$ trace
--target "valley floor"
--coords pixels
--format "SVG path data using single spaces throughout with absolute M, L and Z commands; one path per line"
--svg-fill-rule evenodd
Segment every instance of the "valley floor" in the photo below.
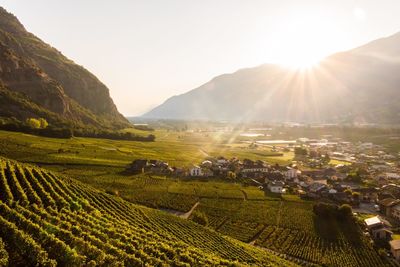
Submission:
M 204 160 L 204 151 L 209 154 L 229 157 L 235 154 L 244 157 L 256 159 L 268 157 L 272 162 L 286 162 L 291 159 L 289 155 L 278 156 L 265 149 L 252 150 L 236 145 L 219 144 L 212 148 L 208 146 L 204 136 L 173 132 L 157 132 L 158 141 L 154 143 L 147 143 L 86 138 L 54 139 L 0 131 L 0 154 L 24 162 L 31 162 L 62 175 L 74 178 L 103 192 L 102 197 L 123 199 L 135 203 L 158 209 L 172 209 L 186 214 L 191 221 L 197 213 L 204 215 L 208 221 L 208 228 L 227 236 L 257 246 L 298 261 L 303 264 L 333 266 L 390 266 L 394 264 L 380 257 L 375 249 L 363 235 L 358 222 L 341 222 L 317 219 L 312 212 L 313 202 L 301 200 L 297 196 L 289 195 L 280 196 L 267 193 L 254 186 L 245 186 L 238 182 L 214 179 L 181 179 L 144 174 L 131 176 L 124 172 L 126 165 L 136 158 L 158 159 L 183 166 Z M 171 225 L 171 220 L 179 224 L 182 219 L 167 214 L 162 220 L 158 219 L 160 225 Z M 209 242 L 206 236 L 201 242 Z M 196 241 L 194 245 L 201 245 Z

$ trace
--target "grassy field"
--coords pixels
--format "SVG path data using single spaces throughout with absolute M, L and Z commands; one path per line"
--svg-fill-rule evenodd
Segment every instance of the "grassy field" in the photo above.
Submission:
M 169 162 L 173 166 L 188 166 L 192 164 L 197 164 L 209 155 L 216 156 L 234 157 L 264 160 L 274 162 L 286 163 L 291 160 L 292 154 L 288 153 L 281 156 L 264 148 L 250 149 L 242 145 L 217 143 L 222 141 L 215 136 L 212 137 L 206 134 L 171 132 L 163 130 L 153 132 L 157 137 L 156 142 L 117 141 L 104 139 L 85 138 L 58 139 L 41 137 L 19 133 L 0 131 L 0 145 L 1 149 L 0 154 L 6 156 L 23 161 L 42 163 L 63 164 L 117 166 L 124 166 L 133 160 L 138 158 L 157 159 Z

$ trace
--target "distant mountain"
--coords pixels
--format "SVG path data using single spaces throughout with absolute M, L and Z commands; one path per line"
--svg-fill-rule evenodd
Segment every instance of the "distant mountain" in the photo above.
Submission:
M 161 105 L 142 116 L 146 118 L 191 119 L 221 120 L 236 121 L 258 120 L 272 122 L 292 121 L 309 123 L 316 122 L 358 122 L 381 123 L 400 123 L 400 48 L 400 33 L 377 40 L 352 50 L 335 54 L 326 58 L 315 68 L 304 70 L 294 70 L 271 64 L 267 64 L 252 68 L 243 69 L 231 74 L 225 74 L 214 78 L 207 83 L 184 94 L 171 97 Z
M 52 124 L 60 126 L 68 124 L 76 127 L 117 128 L 129 125 L 128 121 L 119 113 L 110 96 L 108 88 L 86 69 L 63 56 L 60 52 L 25 30 L 24 26 L 20 23 L 16 17 L 0 7 L 0 117 L 14 117 L 21 121 L 31 117 L 44 117 Z

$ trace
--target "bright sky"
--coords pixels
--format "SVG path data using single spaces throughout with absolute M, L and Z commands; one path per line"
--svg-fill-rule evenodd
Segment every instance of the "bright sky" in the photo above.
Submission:
M 53 0 L 0 0 L 0 5 L 17 16 L 27 29 L 77 63 L 86 67 L 108 86 L 111 94 L 120 111 L 125 115 L 140 115 L 173 95 L 180 94 L 199 86 L 217 75 L 270 62 L 291 66 L 302 66 L 309 65 L 334 52 L 349 49 L 363 44 L 374 39 L 390 35 L 400 31 L 400 0 L 394 0 L 248 0 L 203 0 L 199 1 L 177 0 L 123 0 L 111 1 L 101 0 L 69 1 Z

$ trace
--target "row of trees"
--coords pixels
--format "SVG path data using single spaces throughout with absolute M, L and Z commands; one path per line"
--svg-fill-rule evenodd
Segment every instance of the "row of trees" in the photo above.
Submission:
M 0 120 L 0 130 L 12 131 L 17 132 L 21 132 L 41 136 L 57 138 L 70 138 L 74 136 L 79 137 L 104 138 L 106 139 L 121 140 L 140 141 L 149 142 L 155 141 L 155 135 L 151 134 L 144 136 L 137 135 L 133 133 L 127 132 L 122 133 L 122 132 L 108 130 L 104 130 L 93 128 L 84 128 L 78 129 L 67 126 L 58 126 L 50 125 L 45 119 L 41 118 L 29 118 L 24 122 L 14 119 Z
M 74 129 L 73 132 L 73 136 L 82 137 L 101 138 L 117 140 L 143 141 L 147 141 L 150 142 L 155 141 L 155 135 L 151 134 L 144 136 L 137 135 L 133 133 L 127 132 L 120 132 L 104 130 L 92 129 Z
M 350 205 L 346 204 L 344 204 L 340 206 L 333 204 L 326 203 L 320 202 L 322 203 L 318 203 L 313 206 L 313 210 L 314 214 L 321 218 L 326 219 L 330 219 L 334 218 L 341 219 L 348 219 L 352 217 L 352 209 Z

